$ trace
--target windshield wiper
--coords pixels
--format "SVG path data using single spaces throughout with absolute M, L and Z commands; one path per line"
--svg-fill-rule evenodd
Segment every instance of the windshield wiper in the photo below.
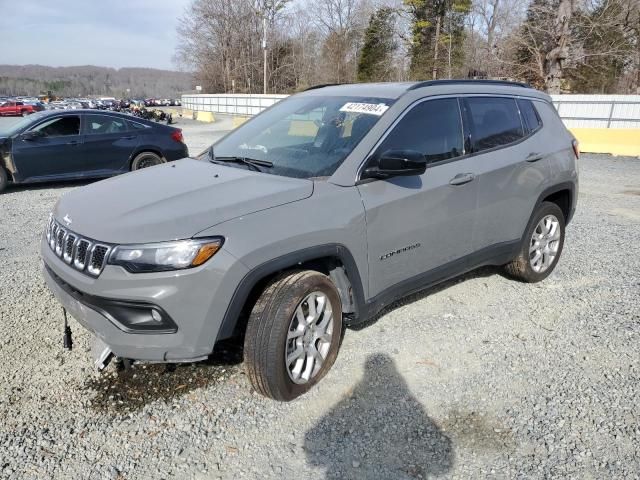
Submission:
M 226 162 L 239 163 L 244 164 L 252 168 L 257 171 L 262 171 L 260 167 L 266 167 L 270 168 L 273 167 L 273 163 L 269 161 L 256 159 L 251 158 L 242 156 L 235 156 L 219 157 L 214 155 L 212 149 L 210 152 L 210 162 Z

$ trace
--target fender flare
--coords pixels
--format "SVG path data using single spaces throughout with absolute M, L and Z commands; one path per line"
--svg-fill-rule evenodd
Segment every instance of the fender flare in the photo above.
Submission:
M 571 219 L 572 219 L 574 207 L 576 186 L 574 182 L 562 182 L 549 187 L 542 192 L 538 198 L 534 207 L 531 214 L 530 218 L 531 218 L 545 198 L 556 193 L 561 191 L 568 190 L 570 194 L 569 203 L 569 214 L 565 220 L 565 225 L 568 225 Z
M 348 248 L 340 244 L 327 244 L 310 247 L 292 252 L 263 263 L 249 271 L 238 284 L 228 305 L 215 342 L 232 337 L 241 313 L 254 287 L 265 278 L 280 271 L 286 270 L 306 262 L 327 258 L 338 258 L 342 263 L 352 287 L 355 309 L 354 317 L 358 318 L 365 310 L 363 283 L 356 262 Z
M 573 214 L 573 204 L 575 200 L 575 191 L 576 187 L 574 182 L 562 182 L 547 188 L 540 194 L 532 210 L 528 221 L 522 234 L 521 243 L 525 242 L 525 236 L 536 212 L 546 197 L 558 192 L 566 190 L 570 191 L 569 208 L 570 214 L 565 220 L 565 226 L 569 224 Z

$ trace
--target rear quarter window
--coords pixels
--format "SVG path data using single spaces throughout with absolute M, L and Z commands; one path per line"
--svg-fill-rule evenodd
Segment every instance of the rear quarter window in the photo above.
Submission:
M 147 125 L 142 124 L 137 122 L 131 121 L 129 119 L 128 123 L 131 130 L 139 130 L 150 129 L 151 127 Z
M 515 99 L 502 97 L 469 97 L 464 99 L 465 115 L 470 128 L 470 141 L 473 153 L 498 147 L 512 143 L 524 137 L 525 133 Z
M 533 102 L 529 100 L 519 99 L 517 101 L 520 111 L 525 129 L 527 130 L 527 133 L 532 133 L 538 130 L 542 126 L 542 122 Z

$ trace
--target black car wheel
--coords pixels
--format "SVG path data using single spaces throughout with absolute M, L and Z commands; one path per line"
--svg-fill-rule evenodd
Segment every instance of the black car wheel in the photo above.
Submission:
M 136 156 L 132 163 L 131 167 L 131 171 L 139 170 L 140 169 L 161 164 L 167 161 L 153 152 L 142 152 Z
M 519 255 L 505 267 L 508 274 L 517 279 L 529 283 L 534 283 L 545 279 L 554 269 L 561 255 L 564 243 L 565 229 L 565 219 L 562 211 L 555 203 L 543 202 L 535 213 L 529 224 Z
M 245 335 L 244 350 L 245 363 L 248 376 L 253 386 L 259 393 L 275 400 L 290 401 L 311 389 L 329 370 L 337 357 L 342 335 L 342 313 L 340 295 L 329 277 L 317 271 L 298 271 L 285 273 L 270 282 L 259 297 L 250 315 Z

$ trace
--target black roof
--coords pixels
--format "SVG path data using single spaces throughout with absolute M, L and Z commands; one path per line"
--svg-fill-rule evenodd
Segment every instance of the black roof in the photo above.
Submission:
M 455 79 L 453 80 L 433 80 L 414 82 L 393 82 L 371 83 L 329 84 L 317 85 L 306 89 L 303 93 L 311 95 L 348 95 L 361 96 L 364 92 L 368 96 L 386 98 L 398 98 L 406 93 L 410 91 L 428 87 L 436 87 L 453 89 L 458 86 L 495 87 L 508 87 L 527 88 L 529 92 L 537 92 L 531 86 L 525 83 L 500 80 L 489 80 Z

